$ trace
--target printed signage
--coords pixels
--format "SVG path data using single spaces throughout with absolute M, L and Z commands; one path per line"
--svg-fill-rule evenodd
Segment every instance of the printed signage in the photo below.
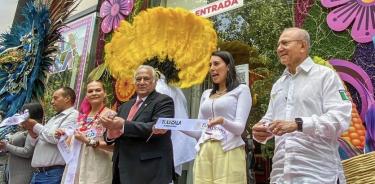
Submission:
M 195 9 L 191 10 L 194 13 L 199 16 L 205 17 L 209 17 L 225 12 L 238 8 L 243 6 L 243 0 L 220 0 L 222 1 L 217 1 Z
M 155 126 L 155 128 L 161 129 L 174 130 L 193 131 L 201 131 L 207 128 L 208 120 L 196 119 L 187 119 L 169 118 L 159 118 L 156 123 Z

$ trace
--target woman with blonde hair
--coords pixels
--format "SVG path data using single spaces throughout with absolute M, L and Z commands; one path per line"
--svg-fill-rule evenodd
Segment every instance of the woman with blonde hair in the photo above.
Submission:
M 73 149 L 78 149 L 73 145 L 81 143 L 79 155 L 74 155 L 79 158 L 77 162 L 69 162 L 65 169 L 62 184 L 67 180 L 71 181 L 74 180 L 74 183 L 85 184 L 97 183 L 98 184 L 108 184 L 112 183 L 112 146 L 107 145 L 104 141 L 103 135 L 105 131 L 105 129 L 98 121 L 99 116 L 103 116 L 114 115 L 115 112 L 105 106 L 106 93 L 102 82 L 98 81 L 92 81 L 87 84 L 86 96 L 81 105 L 80 110 L 80 115 L 78 121 L 78 127 L 75 131 L 74 135 L 67 139 L 73 147 Z M 62 130 L 58 130 L 57 134 L 61 133 Z M 79 141 L 76 144 L 75 141 Z M 73 154 L 74 150 L 72 150 Z

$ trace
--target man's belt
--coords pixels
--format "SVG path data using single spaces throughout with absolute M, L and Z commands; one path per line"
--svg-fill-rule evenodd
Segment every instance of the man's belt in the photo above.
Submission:
M 64 169 L 65 167 L 65 165 L 53 165 L 55 166 L 41 167 L 34 168 L 35 172 L 45 172 L 55 169 Z

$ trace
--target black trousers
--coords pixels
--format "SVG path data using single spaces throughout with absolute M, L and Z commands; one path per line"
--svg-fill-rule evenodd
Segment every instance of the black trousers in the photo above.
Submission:
M 120 179 L 120 177 L 118 165 L 118 159 L 115 159 L 115 163 L 113 163 L 113 175 L 112 184 L 121 184 Z

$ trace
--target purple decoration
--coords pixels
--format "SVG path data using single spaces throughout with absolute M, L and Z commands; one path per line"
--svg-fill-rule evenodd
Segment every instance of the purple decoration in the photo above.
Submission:
M 358 43 L 356 47 L 356 49 L 354 53 L 354 57 L 352 58 L 351 62 L 359 66 L 364 70 L 366 71 L 372 82 L 372 85 L 375 86 L 375 48 L 373 44 L 371 43 L 367 43 L 361 44 L 363 43 Z
M 360 115 L 363 122 L 365 120 L 365 116 L 367 109 L 368 104 L 368 99 L 366 94 L 366 90 L 365 90 L 363 85 L 354 77 L 348 74 L 340 72 L 338 72 L 339 75 L 341 79 L 353 86 L 355 89 L 357 93 L 358 91 L 361 101 L 361 110 Z M 337 69 L 336 67 L 335 69 Z
M 366 140 L 365 151 L 368 152 L 375 151 L 375 103 L 372 103 L 372 104 L 369 109 L 367 113 L 365 118 L 366 126 Z
M 97 42 L 96 55 L 96 65 L 94 66 L 97 66 L 103 63 L 104 61 L 103 62 L 104 58 L 103 60 L 104 53 L 103 55 L 104 51 L 105 41 L 105 34 L 100 28 Z
M 351 62 L 344 60 L 337 59 L 333 59 L 329 61 L 335 68 L 337 71 L 337 67 L 341 67 L 343 68 L 339 68 L 338 72 L 343 72 L 353 76 L 354 77 L 365 85 L 366 89 L 368 89 L 372 94 L 374 89 L 370 78 L 366 72 L 359 66 L 354 64 Z
M 348 141 L 340 137 L 339 139 L 338 137 L 339 148 L 339 152 L 341 159 L 341 160 L 345 160 L 364 153 L 358 148 L 354 146 Z
M 342 31 L 349 27 L 354 21 L 352 28 L 351 35 L 354 40 L 360 43 L 366 43 L 371 42 L 372 38 L 375 34 L 375 1 L 371 0 L 321 0 L 322 5 L 327 8 L 335 8 L 327 15 L 327 21 L 328 25 L 332 30 L 337 31 Z
M 364 122 L 365 117 L 368 107 L 373 100 L 374 98 L 373 94 L 374 90 L 371 80 L 367 73 L 360 67 L 348 61 L 336 59 L 332 59 L 331 61 L 330 59 L 330 64 L 334 66 L 342 80 L 350 84 L 356 89 L 360 96 L 362 104 L 361 107 L 361 118 Z
M 108 33 L 112 31 L 112 29 L 117 29 L 121 20 L 122 20 L 131 13 L 132 10 L 134 5 L 134 1 L 132 0 L 107 0 L 102 3 L 100 10 L 100 17 L 104 18 L 103 22 L 102 20 L 101 28 L 104 33 Z
M 356 48 L 352 62 L 353 63 L 359 66 L 364 69 L 369 76 L 372 81 L 372 85 L 375 86 L 375 45 L 371 43 L 358 43 L 356 47 Z M 365 148 L 366 152 L 374 151 L 375 145 L 374 146 L 375 132 L 375 124 L 374 119 L 375 107 L 374 102 L 370 100 L 369 103 L 370 107 L 367 110 L 367 112 L 365 116 L 366 129 L 366 141 Z M 373 96 L 374 94 L 375 93 L 372 93 L 368 92 Z
M 294 5 L 294 10 L 295 8 L 294 14 L 295 26 L 301 28 L 303 25 L 305 18 L 308 14 L 308 13 L 312 6 L 314 2 L 314 0 L 296 0 L 296 3 Z

